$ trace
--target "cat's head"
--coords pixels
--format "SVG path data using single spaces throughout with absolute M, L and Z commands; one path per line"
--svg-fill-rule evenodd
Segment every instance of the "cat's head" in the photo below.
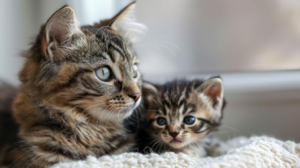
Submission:
M 147 130 L 156 141 L 153 142 L 160 142 L 174 149 L 181 149 L 187 146 L 192 146 L 200 143 L 201 139 L 207 135 L 211 130 L 219 125 L 222 117 L 222 112 L 225 104 L 223 96 L 223 87 L 221 78 L 217 77 L 202 81 L 197 80 L 191 81 L 184 81 L 186 80 L 170 82 L 163 85 L 155 85 L 143 82 L 143 98 L 146 114 Z
M 120 120 L 129 115 L 134 108 L 138 105 L 141 99 L 141 75 L 138 69 L 138 60 L 136 54 L 131 45 L 131 43 L 135 38 L 134 34 L 144 29 L 144 26 L 134 21 L 134 11 L 135 5 L 133 2 L 111 19 L 102 21 L 93 25 L 84 26 L 80 27 L 77 20 L 74 10 L 68 6 L 63 7 L 53 14 L 41 28 L 41 30 L 31 49 L 27 51 L 24 55 L 28 60 L 19 75 L 22 85 L 22 92 L 24 92 L 39 106 L 46 106 L 65 111 L 77 111 L 75 115 L 79 114 L 93 116 L 99 120 L 109 121 Z

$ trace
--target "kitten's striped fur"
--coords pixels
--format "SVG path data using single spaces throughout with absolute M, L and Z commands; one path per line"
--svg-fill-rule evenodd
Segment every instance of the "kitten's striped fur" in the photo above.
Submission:
M 143 129 L 139 130 L 138 137 L 139 150 L 142 152 L 152 152 L 162 153 L 168 151 L 188 153 L 193 156 L 203 156 L 205 153 L 204 149 L 201 145 L 203 138 L 207 136 L 209 132 L 219 126 L 222 116 L 223 109 L 225 104 L 223 97 L 223 91 L 222 80 L 218 77 L 203 81 L 196 80 L 190 81 L 182 80 L 170 82 L 162 85 L 155 85 L 143 82 L 143 98 L 145 110 L 145 118 L 146 120 Z M 192 124 L 186 124 L 183 120 L 187 117 L 193 117 L 196 121 Z M 159 118 L 164 118 L 166 123 L 162 125 L 159 125 Z
M 133 10 L 135 4 L 131 4 L 112 19 L 101 22 L 92 26 L 79 27 L 73 9 L 68 6 L 63 7 L 56 12 L 41 29 L 40 33 L 32 47 L 25 55 L 27 61 L 19 76 L 22 83 L 17 97 L 13 105 L 15 121 L 19 124 L 18 140 L 5 149 L 8 153 L 4 154 L 0 167 L 4 165 L 12 168 L 31 167 L 47 167 L 58 162 L 85 159 L 88 154 L 98 157 L 105 154 L 117 154 L 128 150 L 132 145 L 132 138 L 125 133 L 122 124 L 124 119 L 130 115 L 132 111 L 139 102 L 141 83 L 141 75 L 135 78 L 132 77 L 132 66 L 138 62 L 135 52 L 130 45 L 131 39 L 124 35 L 126 31 L 119 23 Z M 95 73 L 97 69 L 104 66 L 109 67 L 113 75 L 107 83 L 98 79 Z

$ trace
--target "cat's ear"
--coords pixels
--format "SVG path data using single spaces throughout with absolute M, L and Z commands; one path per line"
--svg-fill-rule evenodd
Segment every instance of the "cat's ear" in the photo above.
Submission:
M 198 93 L 199 93 L 205 97 L 206 99 L 207 97 L 210 104 L 211 104 L 214 109 L 221 110 L 222 108 L 224 99 L 223 94 L 224 94 L 223 83 L 222 79 L 219 77 L 215 77 L 207 80 L 203 83 L 196 89 Z
M 80 45 L 80 43 L 76 40 L 80 40 L 83 41 L 84 39 L 82 38 L 84 35 L 82 31 L 81 31 L 74 11 L 71 7 L 67 6 L 64 6 L 57 11 L 50 17 L 42 30 L 42 49 L 44 53 L 48 58 L 52 60 L 56 60 L 58 59 L 70 50 L 75 49 L 76 45 Z
M 110 24 L 111 28 L 118 32 L 120 32 L 124 37 L 129 39 L 132 42 L 134 42 L 138 40 L 138 38 L 139 34 L 143 34 L 146 29 L 147 29 L 146 26 L 140 23 L 136 22 L 135 11 L 136 6 L 135 1 L 127 6 L 122 10 L 115 16 L 111 19 L 111 23 Z

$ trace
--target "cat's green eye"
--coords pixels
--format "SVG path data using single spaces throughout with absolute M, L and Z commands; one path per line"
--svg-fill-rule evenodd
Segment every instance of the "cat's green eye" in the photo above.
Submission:
M 186 124 L 190 125 L 194 123 L 195 123 L 196 119 L 197 118 L 190 116 L 188 116 L 184 118 L 183 122 Z
M 158 117 L 156 120 L 157 124 L 161 126 L 165 125 L 167 122 L 167 120 L 166 119 L 162 117 Z
M 133 65 L 132 68 L 132 77 L 135 78 L 138 76 L 138 69 L 137 65 Z
M 100 80 L 105 81 L 109 81 L 111 77 L 111 73 L 109 68 L 107 67 L 102 67 L 96 70 L 96 75 Z

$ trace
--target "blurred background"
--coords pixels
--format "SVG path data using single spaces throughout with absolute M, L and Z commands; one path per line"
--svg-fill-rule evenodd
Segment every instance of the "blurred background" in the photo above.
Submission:
M 224 80 L 226 98 L 228 102 L 225 112 L 222 126 L 217 134 L 223 139 L 229 139 L 235 136 L 268 135 L 287 140 L 300 141 L 300 53 L 300 0 L 229 0 L 225 1 L 211 0 L 158 0 L 144 1 L 138 0 L 136 10 L 137 20 L 148 27 L 148 31 L 142 36 L 140 41 L 134 44 L 140 58 L 140 68 L 146 80 L 157 82 L 163 82 L 175 78 L 207 78 L 213 75 L 221 75 Z M 0 43 L 0 78 L 14 85 L 19 85 L 17 75 L 24 61 L 20 56 L 21 52 L 29 48 L 31 42 L 37 34 L 41 25 L 58 9 L 65 4 L 72 6 L 75 10 L 78 18 L 82 25 L 91 24 L 100 20 L 111 17 L 128 4 L 131 0 L 36 0 L 1 0 L 0 13 L 1 24 L 0 29 L 1 36 Z

